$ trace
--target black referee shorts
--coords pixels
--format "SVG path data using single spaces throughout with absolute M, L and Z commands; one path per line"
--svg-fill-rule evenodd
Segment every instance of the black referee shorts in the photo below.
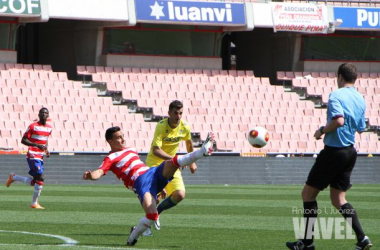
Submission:
M 307 179 L 306 184 L 316 188 L 322 190 L 329 186 L 339 190 L 346 191 L 352 186 L 350 181 L 350 177 L 356 161 L 357 156 L 357 152 L 353 146 L 342 148 L 338 148 L 326 146 L 319 154 L 316 159 L 316 161 L 311 170 Z

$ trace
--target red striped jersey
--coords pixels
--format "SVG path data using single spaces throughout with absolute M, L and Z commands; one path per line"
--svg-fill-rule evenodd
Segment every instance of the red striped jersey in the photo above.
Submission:
M 135 181 L 138 177 L 146 172 L 149 168 L 141 161 L 135 148 L 126 148 L 122 150 L 115 152 L 110 152 L 110 154 L 104 158 L 103 162 L 99 168 L 103 170 L 105 175 L 110 169 L 117 177 L 117 178 L 122 180 L 127 188 L 134 191 L 134 185 Z
M 39 144 L 46 145 L 49 137 L 52 131 L 52 127 L 51 126 L 47 124 L 43 125 L 39 122 L 35 122 L 30 125 L 29 126 L 24 134 L 24 135 L 30 142 Z M 37 147 L 29 146 L 28 149 L 27 158 L 32 159 L 36 159 L 43 160 L 44 150 L 42 150 Z

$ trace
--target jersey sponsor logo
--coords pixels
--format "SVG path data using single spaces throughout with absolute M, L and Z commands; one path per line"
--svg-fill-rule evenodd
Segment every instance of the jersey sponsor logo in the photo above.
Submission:
M 164 137 L 163 140 L 165 142 L 179 142 L 181 139 L 181 137 Z

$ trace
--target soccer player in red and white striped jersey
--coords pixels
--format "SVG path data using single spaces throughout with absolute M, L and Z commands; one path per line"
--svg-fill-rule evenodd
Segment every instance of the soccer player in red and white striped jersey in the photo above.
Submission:
M 48 150 L 48 138 L 52 131 L 52 127 L 46 123 L 49 116 L 49 112 L 47 108 L 42 108 L 39 112 L 39 121 L 31 124 L 27 129 L 22 138 L 21 144 L 28 146 L 27 159 L 28 164 L 30 169 L 29 173 L 33 178 L 16 175 L 12 173 L 9 176 L 6 186 L 9 187 L 13 181 L 20 181 L 28 185 L 34 186 L 34 191 L 32 200 L 31 207 L 37 209 L 45 209 L 38 203 L 38 199 L 41 193 L 43 186 L 44 182 L 43 174 L 44 170 L 43 159 L 44 153 L 48 157 L 50 156 L 50 152 Z
M 111 148 L 110 154 L 106 156 L 99 168 L 93 171 L 88 170 L 83 175 L 83 180 L 97 180 L 106 174 L 110 170 L 120 179 L 122 180 L 127 188 L 132 190 L 137 194 L 141 204 L 146 214 L 139 222 L 136 227 L 132 227 L 127 241 L 127 245 L 131 246 L 135 245 L 140 235 L 158 219 L 158 212 L 156 206 L 157 195 L 173 178 L 175 171 L 179 168 L 187 166 L 201 158 L 212 154 L 213 144 L 213 134 L 210 132 L 207 138 L 201 149 L 192 152 L 182 156 L 175 156 L 173 159 L 164 161 L 158 167 L 152 168 L 147 167 L 140 159 L 136 149 L 127 147 L 123 132 L 117 127 L 113 127 L 106 130 L 105 137 Z

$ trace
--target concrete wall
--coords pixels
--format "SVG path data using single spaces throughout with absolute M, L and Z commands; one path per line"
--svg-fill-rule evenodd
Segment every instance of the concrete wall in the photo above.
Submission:
M 333 71 L 337 71 L 339 66 L 345 62 L 341 61 L 325 62 L 321 63 L 320 61 L 312 62 L 314 61 L 305 61 L 304 63 L 303 61 L 304 67 L 304 71 L 311 71 L 309 72 L 322 71 L 329 72 Z M 374 62 L 353 62 L 357 68 L 358 72 L 375 72 L 375 73 L 379 72 L 380 67 L 380 63 Z
M 222 58 L 211 58 L 189 57 L 161 56 L 144 56 L 122 55 L 102 55 L 105 66 L 114 66 L 134 67 L 149 68 L 167 68 L 200 69 L 222 69 Z
M 17 63 L 17 52 L 15 51 L 9 51 L 1 50 L 0 53 L 0 62 L 13 63 Z
M 273 157 L 263 158 L 246 158 L 235 156 L 211 156 L 213 157 L 203 158 L 197 162 L 198 168 L 196 174 L 191 175 L 188 169 L 183 171 L 184 180 L 186 184 L 304 184 L 310 169 L 315 162 L 315 158 L 308 157 L 300 158 L 277 158 Z M 97 182 L 86 182 L 80 179 L 84 171 L 97 168 L 102 162 L 104 155 L 78 155 L 68 156 L 53 155 L 45 161 L 45 179 L 47 184 L 92 184 L 101 183 L 116 184 L 121 182 L 111 173 L 101 179 Z M 352 180 L 353 184 L 380 184 L 380 157 L 371 158 L 363 157 L 359 157 L 355 168 L 352 175 Z M 18 174 L 26 176 L 29 169 L 26 162 L 24 155 L 0 155 L 0 183 L 5 183 L 9 173 L 13 171 Z M 141 159 L 145 161 L 146 157 L 141 155 Z
M 222 69 L 222 58 L 216 58 L 185 57 L 145 56 L 113 55 L 102 55 L 103 35 L 103 27 L 115 25 L 115 23 L 105 22 L 97 22 L 66 20 L 50 20 L 49 22 L 38 24 L 38 42 L 36 51 L 38 51 L 38 63 L 43 64 L 51 64 L 54 71 L 67 72 L 70 79 L 76 79 L 76 65 L 83 65 L 112 66 L 131 67 L 158 68 L 183 68 L 206 69 Z

